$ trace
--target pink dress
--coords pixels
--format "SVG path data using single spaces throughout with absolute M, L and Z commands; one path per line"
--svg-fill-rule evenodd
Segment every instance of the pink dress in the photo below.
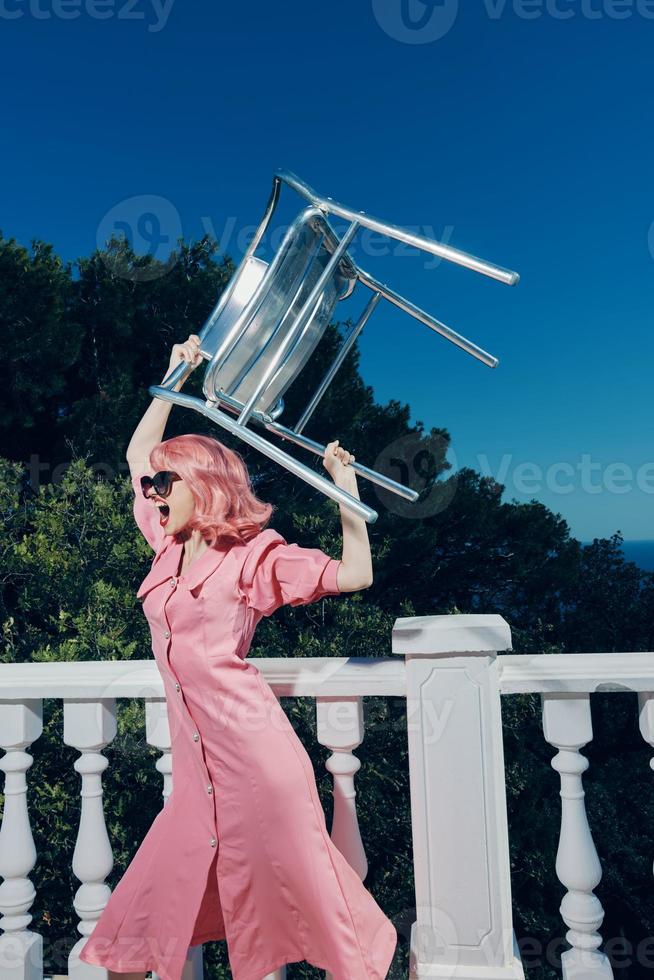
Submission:
M 289 544 L 274 529 L 265 529 L 245 544 L 207 549 L 179 575 L 183 546 L 164 534 L 154 505 L 143 498 L 138 477 L 133 480 L 135 521 L 156 553 L 151 568 L 137 592 L 151 629 L 153 653 L 163 680 L 170 727 L 173 789 L 101 914 L 79 955 L 84 962 L 121 972 L 154 970 L 162 980 L 180 980 L 189 946 L 226 938 L 233 980 L 261 980 L 283 964 L 304 960 L 331 973 L 335 980 L 384 980 L 396 949 L 397 931 L 328 835 L 311 760 L 270 686 L 247 656 L 257 622 L 285 604 L 300 605 L 337 593 L 338 561 L 318 549 Z

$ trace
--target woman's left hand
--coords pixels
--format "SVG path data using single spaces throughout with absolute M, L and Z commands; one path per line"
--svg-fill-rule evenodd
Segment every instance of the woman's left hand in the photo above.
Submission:
M 339 440 L 337 439 L 327 444 L 325 455 L 323 458 L 323 465 L 335 482 L 338 483 L 341 476 L 348 478 L 350 474 L 355 475 L 349 464 L 355 460 L 355 456 L 342 447 L 338 445 Z

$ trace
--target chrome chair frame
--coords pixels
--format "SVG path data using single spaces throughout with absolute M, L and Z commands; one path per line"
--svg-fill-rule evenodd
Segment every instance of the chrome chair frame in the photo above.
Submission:
M 327 447 L 301 434 L 353 344 L 382 297 L 488 366 L 495 368 L 499 360 L 371 276 L 355 263 L 347 250 L 358 230 L 364 227 L 507 284 L 518 284 L 518 274 L 455 248 L 354 210 L 329 198 L 323 198 L 297 176 L 282 169 L 274 174 L 272 189 L 263 218 L 241 262 L 198 335 L 201 355 L 209 363 L 203 380 L 203 400 L 172 389 L 192 370 L 187 362 L 181 362 L 162 385 L 149 386 L 150 395 L 194 409 L 366 521 L 374 524 L 378 513 L 247 426 L 251 419 L 264 429 L 324 458 Z M 373 293 L 293 429 L 277 421 L 284 408 L 283 393 L 304 367 L 322 333 L 316 313 L 330 288 L 343 287 L 343 295 L 332 294 L 332 303 L 349 297 L 359 282 Z M 244 348 L 246 333 L 273 286 L 283 262 L 299 236 L 313 222 L 331 254 L 296 315 L 291 304 L 268 337 L 258 337 L 258 328 L 253 329 L 259 350 Z M 290 225 L 270 265 L 254 256 L 278 203 L 282 182 L 309 202 Z M 419 493 L 355 461 L 351 467 L 360 476 L 413 502 Z M 339 237 L 326 219 L 329 214 L 351 222 L 344 235 Z M 237 364 L 229 385 L 221 383 L 229 357 Z M 265 350 L 262 373 L 258 376 L 253 368 Z M 246 394 L 236 398 L 234 391 L 243 387 Z M 293 321 L 282 330 L 288 317 Z M 238 417 L 233 419 L 221 406 Z

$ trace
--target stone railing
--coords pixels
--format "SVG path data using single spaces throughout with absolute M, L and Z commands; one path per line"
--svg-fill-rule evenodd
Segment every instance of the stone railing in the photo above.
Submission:
M 567 891 L 560 907 L 570 948 L 561 956 L 564 980 L 613 977 L 608 957 L 600 951 L 603 909 L 593 890 L 601 879 L 601 869 L 586 817 L 581 776 L 589 764 L 579 750 L 592 739 L 590 693 L 597 691 L 638 691 L 642 738 L 654 746 L 654 653 L 510 655 L 511 639 L 508 624 L 496 614 L 399 618 L 394 625 L 390 658 L 257 658 L 256 663 L 277 696 L 310 696 L 316 701 L 318 741 L 332 752 L 326 764 L 333 777 L 334 805 L 332 839 L 363 880 L 368 869 L 355 806 L 355 775 L 361 764 L 354 753 L 365 737 L 363 696 L 406 697 L 415 888 L 415 920 L 411 928 L 410 977 L 503 980 L 525 977 L 513 928 L 500 697 L 516 693 L 541 693 L 544 739 L 559 750 L 551 762 L 561 777 L 561 829 L 555 872 Z M 72 868 L 80 883 L 73 901 L 81 938 L 69 952 L 66 976 L 80 980 L 102 979 L 106 972 L 79 961 L 78 954 L 110 895 L 106 880 L 114 865 L 105 823 L 101 779 L 108 762 L 102 753 L 117 735 L 116 700 L 141 697 L 146 703 L 146 741 L 162 752 L 157 762 L 165 802 L 172 788 L 170 742 L 163 685 L 154 661 L 0 665 L 0 767 L 5 771 L 5 803 L 0 832 L 0 980 L 43 980 L 43 938 L 30 927 L 35 891 L 30 879 L 37 857 L 30 825 L 27 772 L 33 760 L 27 748 L 39 744 L 44 697 L 63 701 L 63 742 L 80 752 L 74 767 L 81 777 L 79 826 Z M 202 978 L 202 946 L 190 949 L 184 980 Z M 282 980 L 284 969 L 266 980 Z

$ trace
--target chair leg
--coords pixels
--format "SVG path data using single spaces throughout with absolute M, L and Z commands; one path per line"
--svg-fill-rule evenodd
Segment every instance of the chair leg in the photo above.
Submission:
M 282 466 L 327 496 L 346 507 L 357 516 L 372 524 L 377 520 L 378 513 L 354 496 L 272 444 L 252 430 L 232 419 L 227 414 L 196 397 L 169 390 L 161 386 L 149 386 L 149 393 L 153 396 L 196 410 Z

